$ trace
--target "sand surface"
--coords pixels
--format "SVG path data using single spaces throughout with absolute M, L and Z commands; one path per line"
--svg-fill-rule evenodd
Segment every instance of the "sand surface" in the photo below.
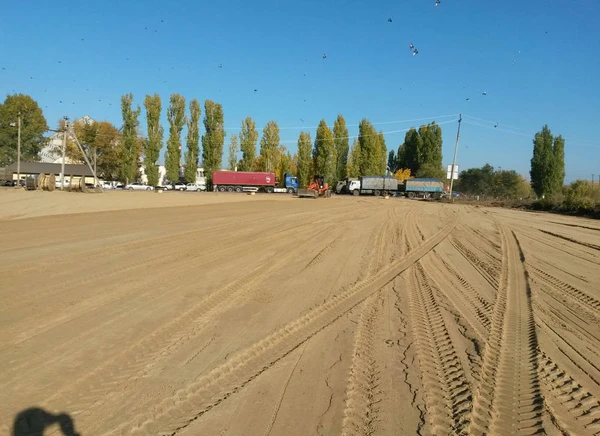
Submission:
M 600 222 L 552 215 L 393 199 L 341 197 L 315 200 L 279 195 L 119 192 L 103 194 L 50 193 L 0 190 L 0 434 L 28 435 L 25 421 L 13 430 L 16 415 L 36 406 L 64 424 L 70 419 L 81 435 L 285 435 L 527 435 L 600 435 Z M 63 434 L 55 422 L 43 434 Z

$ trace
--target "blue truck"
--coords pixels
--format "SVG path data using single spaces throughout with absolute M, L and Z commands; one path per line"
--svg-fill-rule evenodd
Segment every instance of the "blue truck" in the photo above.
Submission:
M 400 188 L 400 191 L 404 193 L 404 195 L 410 198 L 420 197 L 421 198 L 431 198 L 440 199 L 444 191 L 444 184 L 442 180 L 434 178 L 412 178 L 410 179 L 406 179 Z

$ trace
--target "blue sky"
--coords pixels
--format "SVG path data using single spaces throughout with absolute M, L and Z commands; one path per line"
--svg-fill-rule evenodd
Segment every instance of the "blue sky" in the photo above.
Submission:
M 547 122 L 553 132 L 565 136 L 567 181 L 600 174 L 600 142 L 597 135 L 600 106 L 600 30 L 600 3 L 596 0 L 543 0 L 518 1 L 443 0 L 437 8 L 434 0 L 382 1 L 373 3 L 355 0 L 306 0 L 301 2 L 224 0 L 217 2 L 175 1 L 109 1 L 60 5 L 45 0 L 4 2 L 0 19 L 3 46 L 0 67 L 0 95 L 18 92 L 29 94 L 40 103 L 52 129 L 63 115 L 75 118 L 87 115 L 121 125 L 120 96 L 131 91 L 142 108 L 141 127 L 146 128 L 142 101 L 146 94 L 159 93 L 163 100 L 163 121 L 170 93 L 178 92 L 189 99 L 211 99 L 223 105 L 228 136 L 237 133 L 243 117 L 252 116 L 260 128 L 272 118 L 280 124 L 282 142 L 293 152 L 300 130 L 310 131 L 313 138 L 319 121 L 323 118 L 331 125 L 340 112 L 350 126 L 350 135 L 357 135 L 357 123 L 365 116 L 384 132 L 388 148 L 397 148 L 403 141 L 405 129 L 434 120 L 443 123 L 444 164 L 451 164 L 459 112 L 464 115 L 457 163 L 462 169 L 487 163 L 528 175 L 533 134 Z M 420 50 L 417 56 L 410 55 L 410 41 Z

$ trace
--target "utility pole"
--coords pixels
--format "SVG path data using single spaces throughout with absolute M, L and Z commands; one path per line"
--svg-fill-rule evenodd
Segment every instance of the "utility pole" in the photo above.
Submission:
M 96 147 L 93 148 L 94 152 L 94 179 L 95 187 L 99 186 L 98 185 L 97 170 L 97 151 Z
M 457 153 L 459 142 L 460 134 L 460 130 L 462 118 L 462 114 L 460 114 L 459 117 L 458 124 L 458 128 L 454 153 L 453 162 L 451 170 L 450 179 L 450 198 L 452 202 L 453 200 L 453 195 L 452 197 L 453 192 L 454 170 L 455 170 Z
M 67 116 L 63 117 L 64 121 L 63 132 L 63 143 L 62 150 L 61 171 L 61 191 L 64 191 L 64 181 L 66 150 L 67 136 L 68 122 L 69 118 Z
M 18 112 L 18 137 L 17 158 L 17 187 L 20 187 L 20 171 L 21 149 L 21 112 Z

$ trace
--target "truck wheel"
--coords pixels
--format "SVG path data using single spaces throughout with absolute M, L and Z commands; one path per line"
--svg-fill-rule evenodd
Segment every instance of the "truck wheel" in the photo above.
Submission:
M 219 186 L 219 192 L 224 192 L 226 191 L 226 187 L 224 186 Z
M 235 188 L 235 192 L 237 193 L 241 193 L 242 192 L 242 188 L 240 186 L 236 186 Z
M 272 193 L 274 192 L 272 187 L 268 187 L 264 190 L 268 193 Z
M 415 197 L 415 193 L 414 192 L 410 192 L 407 194 L 408 198 L 412 198 L 411 199 Z
M 228 187 L 227 188 L 227 192 L 233 192 L 234 190 L 235 189 L 231 186 L 230 186 Z
M 374 196 L 380 196 L 381 194 L 382 193 L 378 190 L 374 190 L 373 192 Z
M 359 190 L 355 189 L 355 191 L 354 189 L 352 193 L 353 195 L 354 196 L 359 196 L 360 193 Z
M 287 189 L 287 193 L 292 194 L 294 193 L 294 189 L 290 187 L 290 188 Z

